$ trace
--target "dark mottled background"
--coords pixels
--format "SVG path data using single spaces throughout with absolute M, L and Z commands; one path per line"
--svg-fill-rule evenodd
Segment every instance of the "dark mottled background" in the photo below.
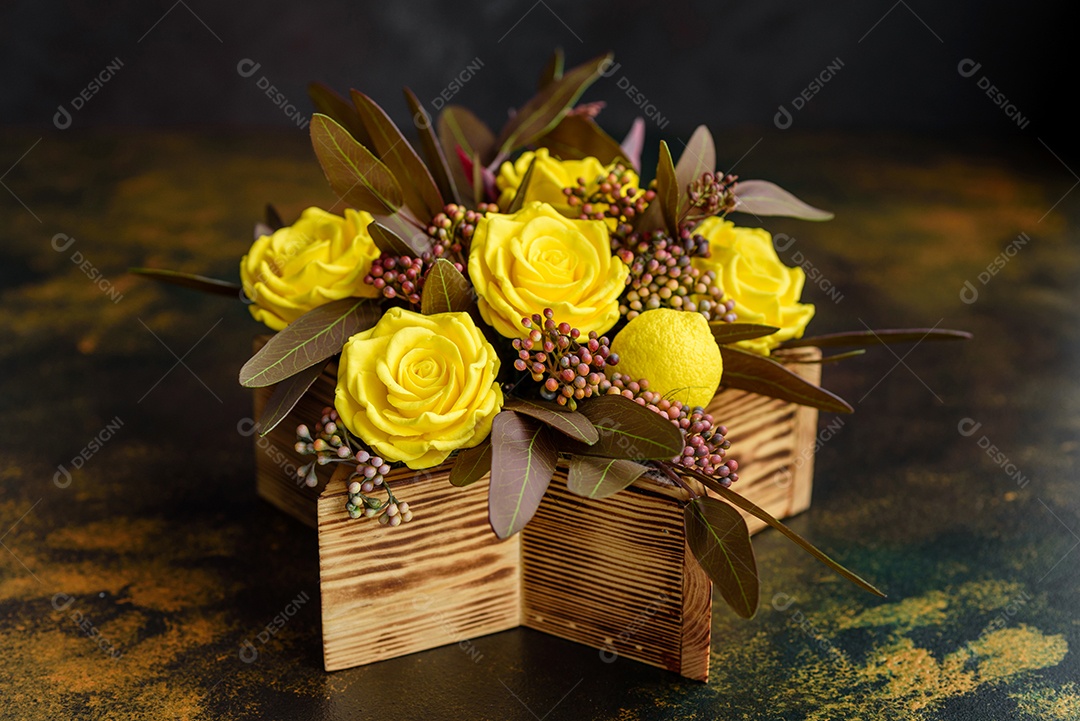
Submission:
M 492 125 L 504 118 L 507 106 L 521 103 L 553 46 L 562 46 L 576 63 L 611 48 L 622 68 L 588 96 L 610 103 L 603 122 L 614 133 L 624 131 L 638 109 L 618 85 L 634 85 L 669 123 L 668 131 L 683 132 L 704 121 L 715 127 L 770 126 L 780 104 L 789 104 L 832 60 L 841 59 L 842 69 L 794 118 L 798 128 L 974 129 L 1004 136 L 1016 136 L 1017 128 L 976 86 L 985 75 L 1051 145 L 1069 142 L 1071 121 L 1061 106 L 1068 101 L 1068 68 L 1075 68 L 1065 4 L 1049 0 L 934 3 L 923 0 L 811 4 L 787 0 L 778 3 L 627 0 L 607 3 L 553 0 L 422 2 L 207 2 L 203 0 L 117 1 L 107 5 L 9 0 L 0 11 L 0 80 L 0 123 L 48 126 L 60 105 L 69 103 L 111 61 L 119 57 L 124 66 L 73 118 L 72 128 L 112 125 L 284 126 L 290 121 L 256 86 L 263 75 L 294 105 L 303 105 L 307 83 L 318 78 L 338 88 L 358 87 L 386 105 L 401 122 L 400 86 L 410 84 L 422 100 L 431 102 L 475 59 L 483 63 L 476 82 L 466 83 L 456 101 L 468 104 Z M 961 78 L 956 65 L 966 57 L 983 64 L 975 78 Z M 256 76 L 241 78 L 236 65 L 246 58 L 262 65 Z
M 808 7 L 798 3 L 537 3 L 221 4 L 165 1 L 101 5 L 7 2 L 0 10 L 0 622 L 0 718 L 379 719 L 1060 719 L 1080 719 L 1079 553 L 1080 353 L 1080 213 L 1068 87 L 1075 65 L 1063 4 L 881 2 Z M 838 216 L 828 225 L 769 220 L 768 230 L 786 234 L 784 260 L 817 271 L 841 296 L 808 282 L 805 297 L 819 306 L 813 332 L 934 323 L 974 331 L 970 344 L 877 350 L 825 373 L 826 384 L 858 408 L 843 424 L 824 413 L 813 508 L 791 526 L 889 591 L 882 601 L 845 584 L 773 532 L 754 540 L 763 579 L 761 612 L 746 623 L 718 605 L 713 615 L 713 678 L 701 685 L 631 662 L 601 663 L 596 651 L 521 629 L 332 675 L 321 669 L 314 533 L 254 498 L 252 442 L 236 428 L 250 413 L 250 395 L 234 382 L 257 328 L 240 304 L 140 282 L 123 272 L 132 264 L 168 267 L 232 279 L 264 202 L 273 200 L 289 218 L 308 205 L 333 203 L 304 136 L 256 86 L 263 75 L 300 108 L 309 78 L 370 91 L 407 124 L 396 98 L 405 82 L 429 102 L 475 57 L 484 65 L 454 101 L 474 106 L 493 124 L 524 98 L 551 46 L 559 44 L 578 62 L 613 47 L 622 67 L 586 97 L 609 101 L 601 120 L 614 134 L 624 130 L 637 108 L 617 87 L 625 76 L 670 123 L 649 125 L 651 140 L 684 138 L 699 121 L 714 127 L 723 163 L 747 176 L 771 178 Z M 784 131 L 773 124 L 774 114 L 838 56 L 845 65 Z M 61 130 L 52 118 L 115 57 L 124 65 Z M 1019 129 L 977 86 L 985 75 L 1029 121 Z M 251 660 L 239 652 L 291 604 L 297 611 Z M 1012 245 L 1015 251 L 985 283 L 979 277 Z M 956 72 L 964 57 L 983 63 L 971 79 Z M 245 58 L 262 65 L 249 79 L 236 72 Z M 974 303 L 963 302 L 965 282 L 979 291 Z

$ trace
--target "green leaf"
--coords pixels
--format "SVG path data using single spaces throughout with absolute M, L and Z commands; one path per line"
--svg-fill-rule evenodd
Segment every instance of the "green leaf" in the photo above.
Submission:
M 327 363 L 325 361 L 313 365 L 278 383 L 263 409 L 255 429 L 261 436 L 265 436 L 281 422 L 297 404 L 301 398 L 321 375 Z
M 521 530 L 535 514 L 555 472 L 558 453 L 546 426 L 535 420 L 510 411 L 501 411 L 494 419 L 491 433 L 492 451 L 492 464 L 489 491 L 489 521 L 498 538 L 507 538 Z
M 328 86 L 318 82 L 312 82 L 308 88 L 308 92 L 317 112 L 329 117 L 340 125 L 360 144 L 371 147 L 372 141 L 354 105 Z
M 421 300 L 421 309 L 423 314 L 428 315 L 446 312 L 467 312 L 474 303 L 474 295 L 472 287 L 462 274 L 448 259 L 438 258 L 425 276 Z
M 670 151 L 666 142 L 661 140 L 659 157 L 656 174 L 657 184 L 656 191 L 658 196 L 654 202 L 659 204 L 666 228 L 674 235 L 678 236 L 678 225 L 681 215 L 681 199 L 686 190 L 680 189 Z
M 507 214 L 513 214 L 519 211 L 523 207 L 528 187 L 531 181 L 533 171 L 536 164 L 536 158 L 534 157 L 523 176 L 509 208 L 503 212 Z
M 682 431 L 672 423 L 655 412 L 620 395 L 604 395 L 583 401 L 579 405 L 579 411 L 593 423 L 598 433 L 598 440 L 592 445 L 572 442 L 562 445 L 561 450 L 573 454 L 637 460 L 661 459 L 668 460 L 683 452 L 685 441 Z
M 580 442 L 590 445 L 594 444 L 599 438 L 599 433 L 591 421 L 584 414 L 574 411 L 569 411 L 565 407 L 552 403 L 509 397 L 504 404 L 504 409 L 514 411 L 538 420 L 565 435 Z
M 445 204 L 432 176 L 411 145 L 383 109 L 368 96 L 356 90 L 351 90 L 351 98 L 372 139 L 374 149 L 402 187 L 404 204 L 420 218 L 431 218 L 441 212 Z
M 580 65 L 546 86 L 514 114 L 504 127 L 496 144 L 499 150 L 491 166 L 493 170 L 517 148 L 532 144 L 555 126 L 592 83 L 596 80 L 611 61 L 612 54 L 608 53 Z
M 325 115 L 315 114 L 311 122 L 311 137 L 315 152 L 331 187 L 341 200 L 349 206 L 375 214 L 393 213 L 401 206 L 403 199 L 401 187 L 388 168 L 369 150 L 358 142 L 337 122 Z
M 720 345 L 767 336 L 777 332 L 779 328 L 767 325 L 748 323 L 728 323 L 720 321 L 710 322 L 710 327 L 716 340 Z
M 379 304 L 371 299 L 346 298 L 317 307 L 301 316 L 271 338 L 240 370 L 240 384 L 246 387 L 264 387 L 280 382 L 340 352 L 349 337 L 373 326 L 382 315 Z
M 169 270 L 149 268 L 129 268 L 129 273 L 146 277 L 161 283 L 183 287 L 207 293 L 230 297 L 239 300 L 241 296 L 242 286 L 238 284 L 198 275 Z
M 368 226 L 368 230 L 375 244 L 383 255 L 419 257 L 432 249 L 431 237 L 403 210 L 391 215 L 375 215 L 372 223 Z
M 625 489 L 647 471 L 648 467 L 625 459 L 603 458 L 574 455 L 570 458 L 567 486 L 571 492 L 592 499 L 604 498 Z
M 861 345 L 871 346 L 926 341 L 940 341 L 969 340 L 973 337 L 971 333 L 955 330 L 931 328 L 918 328 L 916 329 L 893 329 L 844 332 L 790 340 L 781 344 L 780 348 L 787 348 L 807 346 L 826 347 L 847 347 Z
M 453 486 L 462 487 L 470 485 L 478 481 L 491 471 L 492 465 L 492 446 L 490 437 L 477 446 L 460 451 L 455 456 L 448 479 Z
M 707 172 L 714 172 L 716 167 L 716 156 L 715 145 L 711 134 L 706 126 L 700 125 L 695 130 L 681 155 L 678 163 L 675 168 L 676 181 L 681 193 L 687 193 L 687 186 Z
M 553 156 L 563 160 L 574 160 L 595 156 L 602 164 L 608 165 L 622 159 L 628 166 L 630 163 L 618 142 L 606 133 L 590 118 L 579 115 L 567 115 L 550 131 L 537 141 L 537 145 L 548 148 Z
M 565 61 L 564 53 L 562 48 L 556 48 L 542 72 L 538 81 L 538 91 L 543 89 L 551 83 L 558 80 L 563 76 Z
M 711 498 L 701 497 L 691 500 L 683 511 L 688 545 L 701 566 L 719 590 L 724 599 L 738 615 L 750 619 L 756 612 L 759 600 L 759 583 L 755 559 L 747 525 L 741 514 L 729 505 Z
M 410 88 L 406 87 L 403 90 L 413 118 L 428 167 L 443 198 L 455 203 L 460 204 L 462 200 L 460 192 L 452 178 L 449 164 L 437 137 L 430 116 L 423 107 L 417 97 Z
M 698 471 L 679 466 L 676 471 L 694 477 L 731 504 L 758 518 L 781 533 L 829 568 L 857 586 L 880 597 L 886 597 L 883 592 L 856 574 L 839 564 L 802 537 L 775 518 L 766 511 L 731 489 L 725 487 L 711 477 Z
M 785 190 L 768 181 L 758 180 L 739 181 L 733 189 L 736 199 L 735 212 L 744 212 L 759 216 L 782 216 L 817 221 L 829 220 L 834 217 L 832 213 L 812 207 Z
M 852 413 L 853 409 L 847 402 L 834 394 L 804 379 L 770 358 L 728 346 L 720 346 L 724 366 L 721 384 L 726 387 L 739 389 L 836 413 Z

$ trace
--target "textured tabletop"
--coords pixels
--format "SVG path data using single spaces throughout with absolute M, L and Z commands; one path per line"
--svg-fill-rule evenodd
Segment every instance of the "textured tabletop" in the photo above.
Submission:
M 239 302 L 158 286 L 123 274 L 129 265 L 171 267 L 233 280 L 265 201 L 275 201 L 286 217 L 332 200 L 302 133 L 266 135 L 108 133 L 35 135 L 5 130 L 0 146 L 5 192 L 0 193 L 0 434 L 0 718 L 378 719 L 1071 719 L 1080 718 L 1080 574 L 1080 489 L 1076 469 L 1080 438 L 1080 252 L 1076 178 L 1045 146 L 1025 138 L 1012 145 L 965 139 L 949 142 L 883 136 L 797 135 L 717 134 L 722 164 L 738 159 L 743 177 L 767 177 L 837 215 L 830 224 L 770 221 L 785 260 L 807 269 L 807 297 L 819 305 L 812 331 L 937 325 L 974 331 L 972 342 L 877 348 L 861 358 L 825 368 L 825 383 L 856 406 L 855 416 L 821 415 L 814 506 L 790 525 L 889 592 L 878 600 L 843 582 L 772 531 L 755 536 L 764 602 L 753 621 L 741 621 L 719 603 L 714 607 L 712 677 L 707 685 L 625 660 L 605 663 L 596 650 L 520 629 L 366 667 L 326 674 L 321 665 L 317 554 L 315 533 L 255 498 L 251 438 L 244 435 L 252 399 L 235 381 L 257 327 Z

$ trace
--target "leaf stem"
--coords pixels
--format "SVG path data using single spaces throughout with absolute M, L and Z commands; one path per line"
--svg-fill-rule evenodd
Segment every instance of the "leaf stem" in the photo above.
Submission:
M 674 471 L 669 462 L 658 461 L 653 464 L 658 468 L 671 480 L 686 491 L 690 496 L 691 501 L 701 496 L 692 488 Z

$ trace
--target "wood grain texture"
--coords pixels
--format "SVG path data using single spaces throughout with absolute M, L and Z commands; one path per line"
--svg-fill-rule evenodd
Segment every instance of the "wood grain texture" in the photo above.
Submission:
M 337 369 L 331 365 L 283 423 L 257 445 L 259 495 L 306 523 L 318 525 L 319 537 L 325 667 L 334 670 L 370 663 L 522 625 L 594 647 L 605 662 L 624 656 L 702 681 L 708 678 L 711 628 L 711 583 L 687 549 L 681 508 L 687 494 L 665 480 L 643 476 L 628 489 L 607 499 L 587 500 L 567 491 L 565 469 L 561 466 L 535 517 L 522 533 L 500 543 L 492 533 L 487 518 L 488 477 L 464 489 L 448 485 L 449 464 L 420 473 L 398 468 L 389 480 L 414 509 L 414 522 L 394 529 L 349 518 L 344 510 L 349 467 L 341 467 L 332 481 L 321 468 L 320 490 L 297 485 L 282 468 L 305 462 L 292 448 L 295 425 L 316 421 L 323 406 L 332 404 Z M 780 519 L 805 510 L 810 503 L 817 410 L 736 390 L 721 389 L 708 409 L 729 430 L 733 457 L 740 461 L 738 491 Z M 820 359 L 818 348 L 802 348 L 784 352 L 790 369 L 817 383 L 821 365 L 790 362 Z M 255 396 L 258 413 L 272 389 L 258 389 Z M 766 525 L 748 516 L 751 533 Z M 396 624 L 391 631 L 384 622 L 392 608 Z
M 520 534 L 501 542 L 491 531 L 487 517 L 487 478 L 462 489 L 448 483 L 449 465 L 419 472 L 396 468 L 388 479 L 397 495 L 413 509 L 414 521 L 394 528 L 379 525 L 375 520 L 350 519 L 345 510 L 350 467 L 342 464 L 318 500 L 318 519 L 324 662 L 327 671 L 348 668 L 465 640 L 519 626 L 521 605 Z

